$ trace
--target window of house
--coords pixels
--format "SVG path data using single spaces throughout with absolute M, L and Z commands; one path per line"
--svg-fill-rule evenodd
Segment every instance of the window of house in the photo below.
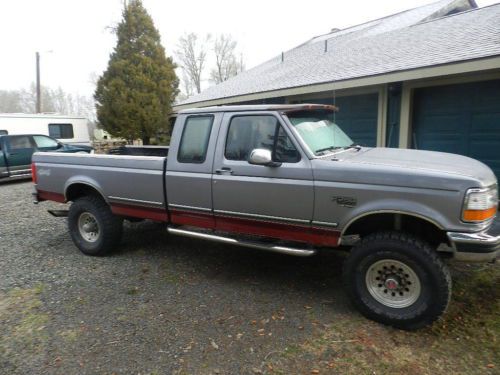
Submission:
M 178 155 L 178 161 L 182 163 L 196 163 L 200 164 L 205 161 L 213 122 L 213 116 L 192 116 L 187 118 L 185 124 L 182 135 Z
M 274 161 L 294 163 L 300 161 L 300 155 L 283 128 L 279 123 L 276 117 L 268 115 L 252 115 L 250 116 L 236 116 L 232 118 L 229 127 L 226 141 L 225 156 L 227 160 L 234 160 L 247 161 L 252 150 L 257 149 L 266 149 L 272 151 Z
M 74 138 L 73 125 L 71 124 L 50 124 L 48 125 L 49 129 L 49 136 L 59 139 L 69 139 Z

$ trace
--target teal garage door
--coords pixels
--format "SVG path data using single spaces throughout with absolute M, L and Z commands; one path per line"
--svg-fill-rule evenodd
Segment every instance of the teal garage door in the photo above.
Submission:
M 417 89 L 414 94 L 413 128 L 412 141 L 413 148 L 448 152 L 465 155 L 479 160 L 491 167 L 499 178 L 500 176 L 500 80 L 482 82 L 433 87 Z
M 340 96 L 335 98 L 335 103 L 339 110 L 335 115 L 335 121 L 350 137 L 356 143 L 364 146 L 375 147 L 377 142 L 378 97 L 378 93 L 349 96 Z M 334 102 L 333 96 L 330 98 L 301 100 L 302 103 L 327 104 L 332 105 Z

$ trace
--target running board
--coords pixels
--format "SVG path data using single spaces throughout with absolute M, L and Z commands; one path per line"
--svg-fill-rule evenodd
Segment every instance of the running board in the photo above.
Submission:
M 285 254 L 304 257 L 311 256 L 316 254 L 316 250 L 309 249 L 305 249 L 281 246 L 277 246 L 270 244 L 263 244 L 255 242 L 245 241 L 241 241 L 230 237 L 226 237 L 215 235 L 169 227 L 167 229 L 169 233 L 182 236 L 195 238 L 207 240 L 239 246 L 275 252 Z
M 67 210 L 47 210 L 49 214 L 50 214 L 55 217 L 67 217 L 69 211 Z

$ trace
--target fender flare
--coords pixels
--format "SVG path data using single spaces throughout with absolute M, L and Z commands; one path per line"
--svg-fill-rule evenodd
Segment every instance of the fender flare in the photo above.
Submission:
M 396 201 L 392 200 L 389 202 L 385 201 L 378 201 L 368 206 L 361 207 L 352 215 L 348 219 L 341 227 L 341 235 L 344 235 L 351 225 L 360 219 L 371 215 L 382 214 L 400 214 L 415 217 L 428 222 L 442 231 L 447 226 L 443 224 L 446 223 L 448 219 L 434 209 L 423 204 L 401 200 Z M 409 206 L 412 209 L 408 209 Z
M 97 191 L 105 201 L 105 202 L 109 204 L 107 197 L 103 193 L 102 189 L 98 182 L 91 178 L 86 176 L 79 175 L 71 177 L 65 184 L 64 189 L 64 196 L 66 201 L 68 201 L 67 194 L 67 193 L 71 186 L 78 184 L 85 185 Z

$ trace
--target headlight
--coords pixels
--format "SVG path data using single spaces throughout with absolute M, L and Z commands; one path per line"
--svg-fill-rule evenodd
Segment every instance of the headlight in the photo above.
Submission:
M 466 222 L 480 222 L 488 220 L 494 217 L 496 214 L 498 206 L 498 191 L 496 186 L 484 189 L 469 189 L 466 193 L 463 211 L 462 214 L 462 220 Z

